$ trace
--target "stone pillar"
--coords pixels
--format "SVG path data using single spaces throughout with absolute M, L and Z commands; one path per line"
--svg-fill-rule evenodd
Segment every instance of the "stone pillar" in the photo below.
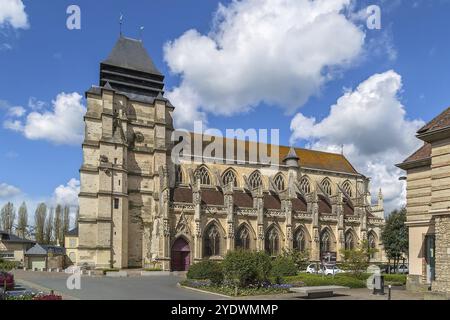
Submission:
M 337 227 L 337 236 L 338 236 L 336 248 L 337 255 L 337 259 L 340 260 L 340 253 L 339 255 L 340 250 L 345 248 L 345 238 L 344 234 L 345 230 L 344 219 L 345 218 L 344 214 L 343 195 L 341 191 L 339 190 L 336 195 L 332 197 L 332 202 L 333 212 L 337 217 L 338 224 Z
M 231 182 L 229 185 L 225 186 L 224 197 L 224 203 L 226 208 L 227 216 L 227 251 L 231 251 L 234 250 L 235 246 L 235 219 L 234 212 L 233 189 L 233 185 Z
M 286 219 L 286 240 L 285 247 L 288 251 L 293 249 L 293 241 L 292 220 L 292 203 L 291 199 L 288 197 L 282 200 L 282 209 L 285 215 Z
M 258 231 L 257 229 L 258 234 L 257 249 L 259 251 L 264 251 L 265 249 L 265 242 L 264 221 L 264 198 L 262 188 L 258 188 L 255 195 L 253 196 L 255 197 L 254 201 L 255 207 L 257 211 L 257 217 Z
M 450 215 L 448 214 L 446 215 L 435 216 L 435 234 L 436 238 L 435 245 L 435 255 L 436 259 L 435 268 L 436 280 L 432 284 L 432 291 L 450 294 Z
M 308 196 L 308 212 L 312 215 L 313 225 L 313 231 L 312 238 L 313 236 L 311 247 L 311 261 L 320 261 L 320 233 L 319 214 L 318 195 L 316 191 L 315 191 Z
M 195 224 L 194 243 L 194 261 L 202 261 L 202 240 L 201 217 L 201 197 L 200 180 L 198 179 L 196 184 L 193 188 L 193 203 L 195 208 L 194 219 Z

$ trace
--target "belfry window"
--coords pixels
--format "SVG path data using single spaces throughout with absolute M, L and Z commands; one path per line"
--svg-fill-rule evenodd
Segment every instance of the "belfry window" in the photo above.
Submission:
M 262 180 L 261 175 L 259 171 L 256 171 L 252 173 L 249 178 L 249 182 L 250 186 L 252 189 L 256 189 L 262 186 Z
M 280 191 L 284 191 L 285 189 L 285 182 L 284 178 L 282 174 L 278 174 L 275 178 L 274 182 L 279 192 Z
M 272 226 L 267 233 L 265 241 L 265 248 L 267 253 L 272 256 L 275 256 L 279 254 L 280 244 L 280 240 L 278 232 L 276 228 Z
M 219 230 L 215 224 L 213 224 L 206 230 L 204 238 L 204 257 L 219 256 L 220 254 L 220 244 L 221 246 L 220 235 Z
M 196 180 L 200 179 L 200 184 L 203 185 L 211 185 L 211 179 L 208 170 L 204 167 L 202 167 L 196 170 L 194 175 Z
M 225 185 L 229 185 L 230 183 L 234 186 L 232 187 L 237 187 L 237 179 L 235 174 L 233 170 L 229 169 L 223 174 L 222 180 L 223 178 L 223 182 Z

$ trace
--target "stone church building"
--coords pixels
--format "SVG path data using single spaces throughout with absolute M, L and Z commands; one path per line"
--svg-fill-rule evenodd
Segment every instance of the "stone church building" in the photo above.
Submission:
M 181 140 L 172 142 L 174 112 L 183 112 L 181 105 L 176 109 L 164 95 L 164 76 L 156 68 L 140 41 L 121 36 L 107 59 L 100 64 L 100 82 L 86 91 L 85 139 L 83 143 L 83 163 L 80 170 L 81 182 L 78 250 L 76 260 L 78 265 L 99 268 L 125 268 L 159 266 L 165 270 L 186 270 L 191 264 L 204 259 L 222 259 L 227 251 L 235 249 L 263 250 L 274 256 L 290 249 L 309 251 L 311 261 L 340 261 L 339 249 L 356 247 L 362 240 L 367 240 L 368 245 L 379 250 L 371 259 L 375 262 L 382 260 L 382 245 L 380 241 L 380 228 L 384 223 L 383 197 L 380 190 L 377 204 L 373 207 L 369 187 L 369 179 L 356 171 L 343 155 L 285 147 L 278 147 L 250 142 L 234 141 L 244 145 L 246 156 L 252 147 L 278 151 L 279 166 L 273 166 L 258 160 L 230 163 L 205 161 L 194 153 L 177 163 L 172 162 L 172 150 Z M 208 147 L 208 142 L 203 142 L 202 148 Z

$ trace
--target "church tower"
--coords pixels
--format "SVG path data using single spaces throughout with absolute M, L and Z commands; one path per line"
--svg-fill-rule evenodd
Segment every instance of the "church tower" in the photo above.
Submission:
M 79 265 L 87 265 L 97 268 L 110 268 L 144 267 L 150 263 L 153 222 L 160 214 L 160 172 L 167 172 L 161 168 L 169 168 L 171 147 L 170 140 L 173 129 L 172 113 L 174 108 L 164 96 L 164 76 L 158 71 L 143 45 L 141 41 L 120 36 L 108 58 L 100 64 L 100 73 L 99 86 L 94 86 L 86 92 L 87 110 L 85 117 L 85 139 L 83 143 L 83 164 L 80 170 L 81 190 L 79 197 L 80 207 L 79 230 Z

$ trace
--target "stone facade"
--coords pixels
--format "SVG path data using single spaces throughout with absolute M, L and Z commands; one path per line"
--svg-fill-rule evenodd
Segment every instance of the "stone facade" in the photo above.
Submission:
M 430 288 L 434 291 L 450 293 L 450 199 L 448 195 L 450 191 L 450 110 L 449 108 L 418 132 L 418 138 L 424 141 L 424 146 L 398 166 L 407 171 L 407 223 L 409 227 L 409 236 L 410 240 L 409 253 L 410 266 L 409 287 L 422 290 Z
M 175 108 L 163 95 L 161 84 L 164 78 L 156 69 L 139 41 L 121 37 L 111 55 L 101 66 L 100 86 L 94 86 L 86 94 L 87 104 L 85 140 L 83 144 L 83 164 L 80 170 L 81 181 L 78 254 L 77 264 L 101 268 L 114 266 L 118 268 L 160 266 L 165 270 L 184 270 L 192 263 L 206 258 L 221 260 L 227 251 L 242 248 L 253 250 L 265 250 L 274 256 L 286 249 L 309 250 L 312 262 L 322 260 L 328 254 L 335 254 L 340 259 L 339 250 L 348 246 L 355 246 L 363 240 L 368 240 L 371 246 L 380 250 L 373 258 L 374 262 L 383 260 L 384 256 L 379 233 L 384 222 L 383 198 L 380 190 L 377 206 L 372 206 L 369 190 L 369 179 L 358 173 L 343 156 L 309 150 L 280 147 L 280 165 L 275 167 L 261 162 L 229 163 L 205 161 L 194 156 L 173 164 L 171 154 L 175 144 L 170 137 L 174 131 L 172 117 Z

